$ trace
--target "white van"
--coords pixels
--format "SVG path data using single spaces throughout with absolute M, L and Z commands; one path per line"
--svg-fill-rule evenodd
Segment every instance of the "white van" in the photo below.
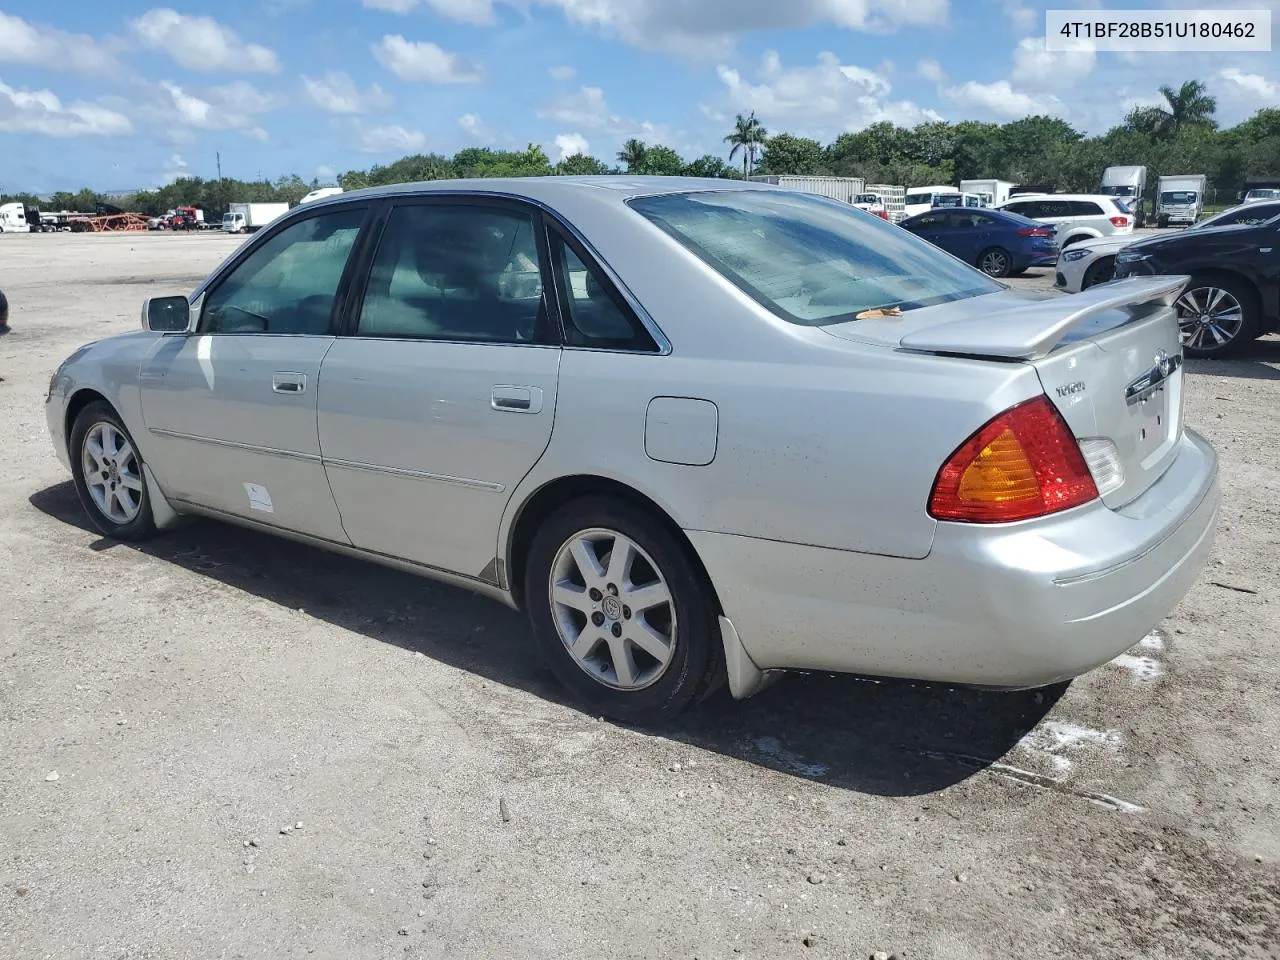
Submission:
M 941 194 L 936 198 L 934 208 L 981 208 L 987 206 L 981 195 L 974 193 L 956 193 L 954 194 Z
M 938 196 L 960 194 L 957 187 L 945 185 L 934 185 L 909 188 L 905 197 L 904 218 L 928 211 L 938 205 L 937 200 Z

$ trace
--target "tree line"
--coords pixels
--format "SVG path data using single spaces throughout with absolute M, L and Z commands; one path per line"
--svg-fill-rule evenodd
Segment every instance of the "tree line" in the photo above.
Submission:
M 1216 103 L 1199 81 L 1188 81 L 1177 88 L 1161 87 L 1162 106 L 1135 108 L 1120 125 L 1091 138 L 1057 117 L 1032 116 L 1002 124 L 972 121 L 923 123 L 909 128 L 884 121 L 826 143 L 784 132 L 770 135 L 753 114 L 738 117 L 726 140 L 730 160 L 709 154 L 687 162 L 672 146 L 627 139 L 612 164 L 578 153 L 553 164 L 541 147 L 531 144 L 522 151 L 468 148 L 453 155 L 417 154 L 364 170 L 349 170 L 337 176 L 337 184 L 347 190 L 395 183 L 450 178 L 613 174 L 739 178 L 756 173 L 863 177 L 867 182 L 912 185 L 957 183 L 961 179 L 996 178 L 1019 183 L 1053 184 L 1061 191 L 1096 192 L 1103 169 L 1116 165 L 1146 165 L 1150 182 L 1165 174 L 1206 174 L 1219 204 L 1232 202 L 1245 179 L 1280 175 L 1280 108 L 1266 107 L 1235 127 L 1220 128 L 1215 119 Z M 205 209 L 207 216 L 220 217 L 230 202 L 297 201 L 321 183 L 292 175 L 271 182 L 184 177 L 165 186 L 113 201 L 115 205 L 151 216 L 187 204 Z M 106 199 L 88 189 L 73 193 L 57 193 L 44 203 L 30 195 L 0 196 L 2 202 L 16 200 L 46 209 L 92 211 Z

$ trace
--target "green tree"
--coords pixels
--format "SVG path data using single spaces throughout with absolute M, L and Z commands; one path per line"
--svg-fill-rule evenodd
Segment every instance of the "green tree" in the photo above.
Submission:
M 554 171 L 558 175 L 604 175 L 613 172 L 606 164 L 594 157 L 585 154 L 577 153 L 566 157 L 557 164 Z
M 757 155 L 768 139 L 768 132 L 756 117 L 753 111 L 749 116 L 737 115 L 734 129 L 723 141 L 731 146 L 729 157 L 731 163 L 740 152 L 743 159 L 743 175 L 747 177 L 755 167 Z
M 1159 89 L 1168 106 L 1156 108 L 1160 121 L 1155 133 L 1171 136 L 1190 126 L 1217 127 L 1213 117 L 1216 112 L 1216 99 L 1207 93 L 1207 89 L 1203 83 L 1197 80 L 1185 81 L 1176 91 L 1171 86 L 1163 85 Z
M 617 155 L 617 160 L 625 166 L 628 173 L 637 173 L 641 171 L 645 164 L 648 148 L 644 142 L 636 138 L 628 138 Z
M 683 173 L 686 165 L 683 159 L 676 150 L 669 146 L 663 145 L 647 146 L 642 165 L 638 172 L 646 175 L 667 176 L 678 176 Z
M 760 159 L 760 172 L 766 174 L 820 175 L 826 172 L 826 158 L 823 146 L 816 140 L 794 136 L 786 132 L 769 137 Z
M 722 158 L 712 155 L 705 155 L 688 163 L 682 172 L 686 176 L 708 178 L 727 178 L 732 177 L 736 174 L 725 162 Z

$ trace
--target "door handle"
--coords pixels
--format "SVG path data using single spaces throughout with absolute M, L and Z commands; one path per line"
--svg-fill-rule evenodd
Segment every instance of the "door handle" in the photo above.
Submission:
M 535 414 L 540 413 L 543 407 L 543 391 L 539 387 L 508 385 L 495 385 L 491 392 L 491 408 L 500 412 Z
M 307 379 L 306 374 L 281 372 L 273 373 L 272 384 L 272 391 L 278 394 L 297 395 L 305 393 Z

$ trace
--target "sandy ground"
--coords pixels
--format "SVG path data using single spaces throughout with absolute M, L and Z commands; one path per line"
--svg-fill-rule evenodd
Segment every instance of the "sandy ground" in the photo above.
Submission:
M 1239 362 L 1190 364 L 1188 418 L 1222 454 L 1226 512 L 1212 565 L 1171 618 L 1124 657 L 1062 689 L 1013 695 L 952 691 L 824 676 L 792 676 L 751 702 L 713 701 L 662 734 L 638 732 L 584 715 L 563 701 L 518 615 L 465 593 L 212 522 L 195 524 L 138 550 L 93 535 L 46 437 L 42 397 L 55 364 L 84 341 L 135 328 L 140 300 L 150 292 L 184 292 L 236 246 L 223 236 L 43 236 L 0 236 L 0 287 L 10 296 L 13 332 L 0 340 L 0 437 L 5 481 L 0 487 L 0 956 L 7 958 L 590 958 L 871 957 L 877 951 L 918 960 L 1051 957 L 1147 958 L 1276 957 L 1280 951 L 1279 616 L 1276 531 L 1280 528 L 1280 339 L 1264 340 Z M 1044 271 L 1015 282 L 1044 289 L 1052 278 Z

